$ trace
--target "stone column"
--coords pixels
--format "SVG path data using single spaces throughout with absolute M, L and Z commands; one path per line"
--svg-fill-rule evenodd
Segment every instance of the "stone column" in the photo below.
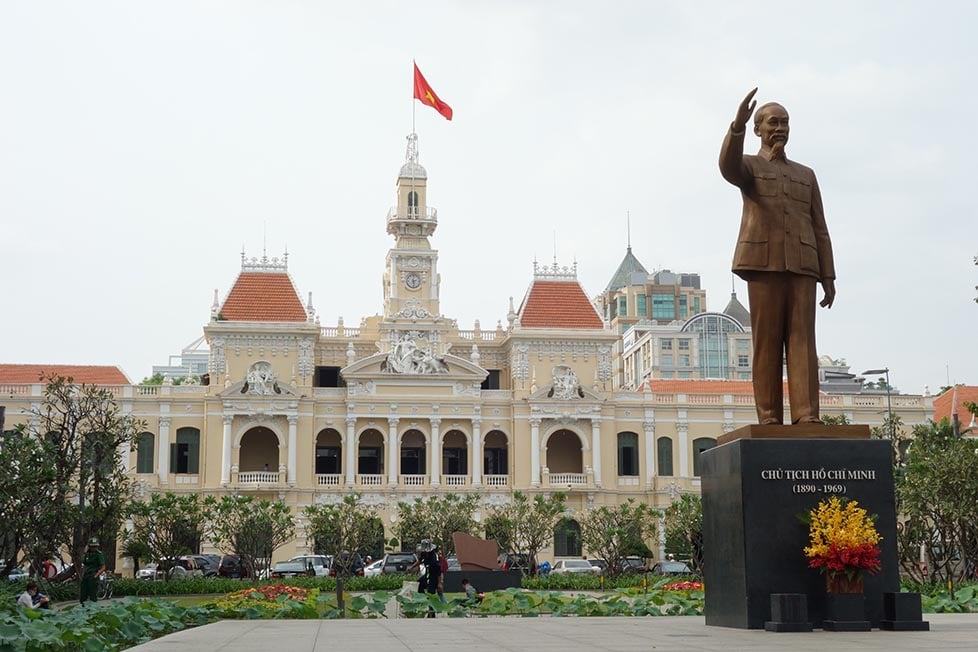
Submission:
M 287 481 L 290 486 L 295 486 L 297 474 L 297 426 L 298 416 L 294 415 L 287 416 L 288 424 L 288 443 L 287 466 Z
M 655 432 L 655 422 L 651 421 L 643 421 L 646 480 L 645 484 L 650 489 L 654 487 L 655 479 L 655 455 L 656 451 Z
M 440 427 L 441 419 L 434 418 L 430 420 L 432 450 L 431 457 L 431 475 L 430 482 L 431 486 L 440 486 L 441 446 Z
M 170 417 L 166 416 L 161 416 L 159 420 L 158 462 L 158 472 L 160 484 L 164 486 L 168 481 L 170 442 L 169 437 Z
M 540 438 L 539 427 L 541 422 L 541 418 L 530 418 L 531 434 L 531 454 L 530 458 L 531 470 L 531 486 L 540 486 Z
M 471 458 L 470 470 L 472 486 L 481 486 L 483 465 L 481 427 L 481 419 L 472 419 L 472 440 L 470 448 Z
M 398 442 L 398 434 L 397 430 L 399 421 L 399 417 L 390 417 L 388 420 L 389 426 L 387 460 L 388 460 L 388 482 L 391 487 L 397 486 L 399 473 L 398 455 L 399 451 Z
M 233 416 L 229 415 L 224 415 L 223 420 L 222 455 L 221 482 L 222 486 L 226 486 L 230 483 L 231 473 L 231 450 L 232 452 L 231 429 Z
M 602 484 L 602 480 L 601 441 L 601 423 L 600 418 L 592 418 L 591 422 L 592 426 L 592 465 L 594 477 L 594 483 L 596 487 L 600 488 Z
M 688 421 L 682 420 L 677 423 L 678 440 L 679 462 L 679 476 L 687 478 L 691 476 L 690 462 L 689 457 Z
M 356 417 L 347 417 L 345 421 L 346 425 L 346 434 L 344 448 L 345 458 L 344 462 L 345 480 L 346 487 L 351 487 L 355 486 L 357 456 L 356 455 L 357 447 L 355 426 L 356 422 Z

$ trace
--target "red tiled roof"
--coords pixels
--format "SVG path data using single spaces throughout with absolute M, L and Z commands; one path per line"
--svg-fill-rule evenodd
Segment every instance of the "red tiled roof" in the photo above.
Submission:
M 938 422 L 944 418 L 951 419 L 952 405 L 955 399 L 955 389 L 956 391 L 956 405 L 958 418 L 964 429 L 971 421 L 972 415 L 963 404 L 967 402 L 978 403 L 978 386 L 958 386 L 949 389 L 934 399 L 934 421 Z
M 650 391 L 654 393 L 689 394 L 719 394 L 742 395 L 752 395 L 754 391 L 752 381 L 732 380 L 667 379 L 651 379 L 640 387 L 640 391 Z M 789 392 L 785 381 L 783 390 L 785 395 Z
M 128 385 L 132 384 L 129 378 L 116 366 L 91 365 L 34 364 L 0 364 L 0 383 L 38 383 L 42 377 L 53 375 L 66 377 L 71 377 L 76 384 L 121 385 Z
M 224 319 L 231 321 L 274 322 L 306 322 L 307 315 L 290 277 L 287 273 L 241 272 L 231 290 L 220 311 Z
M 534 280 L 519 310 L 521 326 L 528 328 L 565 328 L 604 329 L 603 322 L 578 281 L 550 281 Z

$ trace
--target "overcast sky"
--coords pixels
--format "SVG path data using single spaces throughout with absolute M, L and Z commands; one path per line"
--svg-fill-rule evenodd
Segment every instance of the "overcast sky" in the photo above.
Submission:
M 321 2 L 56 2 L 0 2 L 0 233 L 3 267 L 0 362 L 116 364 L 136 382 L 202 333 L 216 287 L 224 299 L 240 268 L 240 255 L 289 254 L 289 269 L 302 295 L 311 291 L 324 327 L 342 316 L 349 327 L 382 310 L 381 278 L 390 245 L 384 223 L 412 121 L 412 58 L 455 115 L 451 122 L 419 103 L 416 120 L 422 162 L 429 174 L 428 202 L 437 209 L 443 313 L 464 328 L 492 327 L 527 290 L 535 259 L 566 264 L 576 261 L 583 288 L 592 296 L 604 289 L 626 250 L 626 213 L 630 212 L 632 251 L 647 268 L 700 273 L 713 310 L 723 310 L 731 289 L 730 264 L 740 217 L 740 193 L 721 178 L 716 163 L 721 140 L 742 96 L 757 85 L 759 101 L 779 100 L 792 115 L 788 156 L 816 169 L 836 256 L 838 298 L 831 311 L 819 310 L 818 352 L 847 359 L 855 372 L 889 365 L 893 384 L 910 393 L 954 382 L 978 383 L 975 198 L 977 13 L 974 3 L 850 2 Z M 735 289 L 746 304 L 746 286 L 738 279 Z

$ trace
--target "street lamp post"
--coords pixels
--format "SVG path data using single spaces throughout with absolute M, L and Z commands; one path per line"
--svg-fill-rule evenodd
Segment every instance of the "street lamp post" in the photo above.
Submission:
M 867 370 L 863 372 L 863 375 L 885 375 L 887 403 L 887 418 L 889 425 L 889 435 L 891 440 L 893 440 L 895 435 L 894 430 L 891 400 L 891 388 L 889 380 L 889 369 L 887 368 Z

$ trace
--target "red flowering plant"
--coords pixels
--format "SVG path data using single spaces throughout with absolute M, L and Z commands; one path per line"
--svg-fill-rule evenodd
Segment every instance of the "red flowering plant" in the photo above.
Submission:
M 864 572 L 875 574 L 881 569 L 879 542 L 881 538 L 874 525 L 874 518 L 855 501 L 831 495 L 822 501 L 802 519 L 808 521 L 810 545 L 804 548 L 804 552 L 809 561 L 809 568 L 817 568 L 831 577 L 843 575 L 849 580 L 860 578 Z

